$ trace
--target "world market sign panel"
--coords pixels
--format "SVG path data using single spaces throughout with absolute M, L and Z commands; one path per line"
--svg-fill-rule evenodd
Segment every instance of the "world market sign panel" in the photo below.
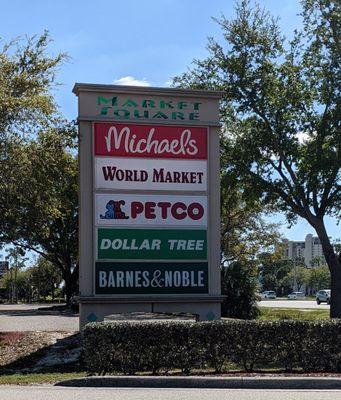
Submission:
M 95 157 L 95 188 L 107 190 L 114 189 L 160 190 L 191 191 L 207 191 L 207 160 L 173 160 L 151 159 L 104 157 Z

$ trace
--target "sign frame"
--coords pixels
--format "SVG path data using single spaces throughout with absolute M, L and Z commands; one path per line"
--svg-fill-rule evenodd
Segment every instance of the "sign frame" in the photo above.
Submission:
M 103 320 L 104 316 L 114 312 L 141 311 L 175 312 L 180 311 L 198 314 L 200 320 L 220 318 L 220 304 L 223 299 L 220 292 L 219 247 L 219 129 L 219 112 L 218 103 L 223 93 L 210 91 L 107 85 L 85 84 L 76 84 L 73 91 L 79 98 L 79 113 L 78 117 L 80 136 L 80 197 L 80 324 L 82 328 L 87 321 Z M 207 134 L 207 151 L 208 155 L 207 170 L 207 177 L 208 183 L 206 191 L 190 192 L 194 196 L 207 196 L 208 216 L 207 236 L 208 284 L 208 294 L 196 295 L 185 294 L 129 295 L 124 296 L 100 295 L 95 295 L 95 264 L 97 228 L 94 223 L 93 217 L 94 213 L 93 209 L 95 193 L 105 193 L 105 190 L 96 190 L 94 183 L 94 170 L 95 156 L 94 151 L 93 126 L 94 122 L 125 123 L 139 125 L 157 126 L 161 125 L 172 126 L 205 127 Z M 176 102 L 180 104 L 197 104 L 196 115 L 183 118 L 174 118 L 160 121 L 151 113 L 145 117 L 141 105 L 138 118 L 125 119 L 124 113 L 112 113 L 107 115 L 99 112 L 96 98 L 105 97 L 107 102 L 114 96 L 124 99 L 131 98 L 139 105 L 148 100 Z M 163 190 L 162 195 L 186 195 L 188 191 Z M 135 189 L 123 189 L 115 191 L 124 194 L 134 193 Z M 158 190 L 148 190 L 148 194 L 158 194 Z

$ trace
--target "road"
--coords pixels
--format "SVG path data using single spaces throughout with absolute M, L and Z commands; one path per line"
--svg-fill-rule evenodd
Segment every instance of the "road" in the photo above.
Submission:
M 78 314 L 72 313 L 65 313 L 54 310 L 39 310 L 39 308 L 49 308 L 53 305 L 39 304 L 0 304 L 0 331 L 78 331 L 79 327 L 79 323 Z M 303 309 L 328 309 L 331 307 L 325 304 L 317 305 L 315 301 L 309 300 L 297 300 L 277 299 L 275 300 L 263 300 L 257 304 L 261 307 L 298 308 Z
M 66 313 L 49 309 L 53 305 L 39 304 L 0 304 L 0 331 L 78 331 L 79 327 L 79 321 L 78 314 L 72 313 Z M 39 308 L 47 308 L 46 310 L 39 310 Z
M 279 298 L 281 299 L 271 300 L 263 300 L 257 303 L 261 307 L 276 307 L 280 308 L 313 309 L 319 309 L 321 310 L 326 309 L 330 310 L 330 306 L 324 303 L 319 305 L 317 305 L 316 301 L 312 300 L 293 300 L 283 299 Z
M 129 388 L 67 388 L 47 386 L 2 386 L 0 389 L 0 398 L 8 400 L 47 400 L 110 400 L 116 399 L 123 400 L 206 400 L 274 400 L 341 400 L 341 391 L 314 391 L 292 390 L 253 390 L 231 389 L 151 389 Z

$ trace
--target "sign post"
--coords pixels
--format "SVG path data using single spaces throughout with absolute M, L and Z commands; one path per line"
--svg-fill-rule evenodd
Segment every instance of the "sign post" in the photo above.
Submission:
M 197 314 L 200 320 L 220 319 L 220 305 L 222 298 L 220 288 L 220 203 L 219 160 L 219 100 L 222 93 L 210 91 L 86 84 L 75 84 L 73 91 L 78 97 L 78 115 L 80 142 L 79 155 L 80 177 L 79 181 L 80 229 L 79 235 L 80 285 L 80 327 L 88 322 L 101 321 L 109 314 L 124 312 L 183 312 Z

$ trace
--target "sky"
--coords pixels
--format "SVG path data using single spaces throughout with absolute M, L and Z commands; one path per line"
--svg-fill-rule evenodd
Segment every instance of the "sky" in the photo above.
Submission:
M 53 41 L 49 47 L 49 53 L 55 55 L 62 51 L 69 55 L 69 60 L 60 67 L 57 78 L 60 85 L 54 89 L 56 100 L 63 114 L 70 119 L 75 119 L 77 115 L 77 99 L 71 90 L 75 82 L 113 84 L 129 84 L 159 86 L 168 86 L 173 77 L 186 71 L 194 58 L 204 58 L 207 54 L 206 46 L 209 35 L 221 39 L 222 35 L 219 27 L 212 17 L 219 18 L 222 14 L 228 18 L 233 16 L 235 2 L 230 0 L 130 0 L 125 2 L 114 0 L 104 2 L 83 0 L 43 0 L 0 0 L 0 37 L 3 43 L 17 37 L 39 35 L 48 30 Z M 291 38 L 294 29 L 300 27 L 300 19 L 297 15 L 300 9 L 299 0 L 258 0 L 258 3 L 279 18 L 279 25 L 286 36 Z M 307 233 L 315 233 L 308 223 L 302 220 L 295 226 L 288 230 L 283 216 L 277 215 L 270 220 L 280 222 L 282 234 L 291 240 L 303 240 Z M 327 218 L 328 233 L 334 238 L 341 238 L 341 230 L 334 219 Z

